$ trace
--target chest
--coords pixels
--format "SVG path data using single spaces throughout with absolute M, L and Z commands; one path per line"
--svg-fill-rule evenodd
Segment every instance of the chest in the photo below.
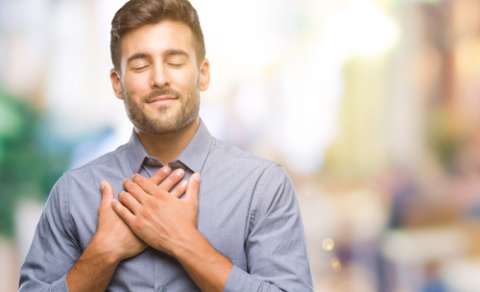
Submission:
M 247 261 L 244 245 L 248 230 L 249 218 L 249 212 L 252 190 L 248 184 L 225 182 L 226 178 L 206 174 L 202 178 L 202 182 L 199 195 L 198 214 L 198 229 L 207 239 L 214 248 L 227 257 L 235 264 L 246 269 Z M 127 282 L 123 283 L 124 280 L 132 278 L 133 283 L 138 282 L 135 286 L 139 289 L 143 284 L 148 291 L 161 291 L 165 285 L 188 285 L 192 284 L 185 272 L 176 260 L 160 252 L 148 248 L 144 253 L 121 263 L 112 282 L 112 288 L 118 283 L 119 287 L 132 285 Z M 80 247 L 85 250 L 96 230 L 98 206 L 100 202 L 100 192 L 94 188 L 83 188 L 83 192 L 72 198 L 70 204 L 74 228 Z M 122 188 L 122 177 L 110 180 L 116 195 Z

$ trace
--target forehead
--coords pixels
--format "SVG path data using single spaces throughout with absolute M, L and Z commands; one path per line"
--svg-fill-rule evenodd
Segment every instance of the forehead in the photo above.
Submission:
M 182 22 L 166 20 L 156 24 L 148 24 L 129 32 L 122 38 L 121 45 L 122 59 L 127 59 L 132 55 L 138 53 L 143 53 L 149 55 L 156 55 L 169 50 L 182 50 L 193 56 L 195 51 L 194 49 L 193 34 L 188 26 Z

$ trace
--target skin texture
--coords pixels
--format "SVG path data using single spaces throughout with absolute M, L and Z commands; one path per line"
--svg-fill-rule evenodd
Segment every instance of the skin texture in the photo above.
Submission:
M 203 291 L 223 291 L 228 275 L 232 269 L 231 261 L 219 253 L 197 229 L 198 198 L 201 182 L 200 174 L 196 173 L 173 189 L 171 188 L 185 175 L 164 167 L 148 179 L 138 174 L 124 181 L 124 191 L 120 192 L 118 201 L 114 200 L 111 187 L 104 181 L 97 230 L 86 250 L 67 275 L 68 291 L 105 291 L 119 263 L 124 259 L 135 256 L 144 250 L 147 245 L 176 258 L 199 288 Z M 174 160 L 189 143 L 199 126 L 198 110 L 200 101 L 200 91 L 207 90 L 210 79 L 210 67 L 207 59 L 199 60 L 196 55 L 193 34 L 185 24 L 173 21 L 163 21 L 156 24 L 146 25 L 125 35 L 121 44 L 121 72 L 112 70 L 110 75 L 115 95 L 124 102 L 126 110 L 140 140 L 149 154 L 165 164 Z

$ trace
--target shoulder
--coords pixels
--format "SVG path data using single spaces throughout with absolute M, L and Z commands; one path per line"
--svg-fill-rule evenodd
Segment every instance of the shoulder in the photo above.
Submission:
M 248 176 L 250 181 L 254 181 L 256 186 L 255 189 L 260 190 L 277 188 L 286 184 L 291 184 L 291 181 L 284 167 L 278 163 L 258 156 L 252 153 L 218 139 L 214 139 L 211 156 L 212 161 L 217 168 L 223 168 L 223 171 L 228 172 L 235 172 L 235 176 Z
M 115 150 L 107 153 L 81 166 L 67 170 L 59 179 L 53 187 L 52 192 L 71 193 L 79 189 L 77 188 L 88 189 L 99 186 L 101 179 L 114 178 L 121 175 L 122 173 L 127 172 L 127 165 L 125 144 Z
M 215 138 L 212 143 L 212 148 L 210 157 L 215 162 L 225 164 L 238 170 L 239 168 L 244 170 L 250 172 L 254 169 L 260 176 L 270 168 L 274 169 L 276 168 L 281 169 L 281 166 L 277 163 L 267 159 L 258 156 L 248 151 L 244 150 L 239 147 L 226 142 Z
M 93 160 L 81 166 L 70 169 L 67 173 L 68 174 L 82 175 L 82 174 L 93 171 L 101 171 L 106 168 L 111 168 L 109 167 L 115 166 L 121 163 L 124 164 L 126 163 L 126 157 L 128 156 L 127 151 L 127 144 L 125 144 L 120 146 L 116 149 L 112 151 L 108 152 Z

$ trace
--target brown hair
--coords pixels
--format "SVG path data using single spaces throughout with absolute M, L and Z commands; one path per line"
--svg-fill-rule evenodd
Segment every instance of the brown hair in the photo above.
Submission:
M 155 24 L 165 20 L 179 21 L 187 25 L 191 30 L 195 39 L 196 52 L 198 60 L 203 60 L 206 54 L 203 33 L 200 24 L 197 12 L 188 0 L 130 0 L 119 9 L 115 15 L 112 21 L 110 48 L 112 62 L 116 70 L 120 70 L 121 42 L 122 37 L 129 32 L 148 24 Z

